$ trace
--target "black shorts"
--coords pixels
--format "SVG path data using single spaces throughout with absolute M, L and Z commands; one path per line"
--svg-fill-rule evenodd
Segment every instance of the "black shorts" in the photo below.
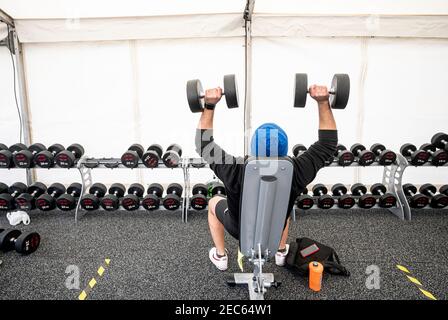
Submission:
M 239 220 L 238 218 L 234 217 L 231 213 L 228 208 L 227 199 L 223 197 L 222 198 L 216 205 L 215 209 L 215 213 L 219 221 L 223 224 L 226 231 L 233 237 L 238 240 L 239 240 L 240 231 Z

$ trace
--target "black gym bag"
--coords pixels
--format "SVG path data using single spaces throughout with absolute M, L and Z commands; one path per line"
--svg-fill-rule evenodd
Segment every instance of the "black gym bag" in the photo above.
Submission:
M 295 242 L 290 243 L 289 251 L 286 258 L 286 267 L 301 276 L 309 276 L 309 263 L 313 261 L 320 262 L 324 268 L 324 272 L 335 275 L 350 276 L 350 272 L 346 268 L 341 265 L 339 258 L 334 249 L 308 238 L 297 238 Z

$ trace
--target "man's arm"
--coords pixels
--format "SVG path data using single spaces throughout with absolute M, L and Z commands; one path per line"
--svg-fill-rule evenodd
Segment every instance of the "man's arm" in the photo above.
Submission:
M 301 186 L 306 186 L 312 181 L 313 181 L 318 171 L 325 166 L 325 162 L 333 156 L 336 150 L 336 146 L 338 141 L 337 135 L 336 124 L 329 103 L 329 95 L 326 87 L 313 85 L 309 90 L 311 97 L 317 101 L 319 117 L 319 124 L 318 141 L 311 145 L 309 149 L 298 157 L 294 158 L 295 165 L 297 166 L 294 176 Z

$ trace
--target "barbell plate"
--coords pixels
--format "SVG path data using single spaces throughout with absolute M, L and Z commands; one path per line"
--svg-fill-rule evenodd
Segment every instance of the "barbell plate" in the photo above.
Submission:
M 302 108 L 305 107 L 308 91 L 308 87 L 307 74 L 305 73 L 297 73 L 295 74 L 294 95 L 294 107 L 298 108 Z
M 238 94 L 236 79 L 234 74 L 224 75 L 224 90 L 226 102 L 228 108 L 237 108 L 239 107 Z
M 200 80 L 196 79 L 192 80 L 189 80 L 187 83 L 186 90 L 187 94 L 187 98 L 190 109 L 192 113 L 202 112 L 204 108 L 203 101 L 201 97 L 203 90 Z
M 331 88 L 335 93 L 330 95 L 330 104 L 331 108 L 336 109 L 345 109 L 348 102 L 350 91 L 350 79 L 348 74 L 335 74 L 332 80 Z

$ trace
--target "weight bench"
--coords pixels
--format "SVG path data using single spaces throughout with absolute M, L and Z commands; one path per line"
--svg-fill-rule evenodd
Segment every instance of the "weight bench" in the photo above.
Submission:
M 254 273 L 234 273 L 227 282 L 229 286 L 240 285 L 248 285 L 250 300 L 263 300 L 268 287 L 278 287 L 279 283 L 275 281 L 273 273 L 263 273 L 262 268 L 265 263 L 276 254 L 284 227 L 289 200 L 293 173 L 293 165 L 289 158 L 250 158 L 246 160 L 240 211 L 240 251 L 253 265 Z

